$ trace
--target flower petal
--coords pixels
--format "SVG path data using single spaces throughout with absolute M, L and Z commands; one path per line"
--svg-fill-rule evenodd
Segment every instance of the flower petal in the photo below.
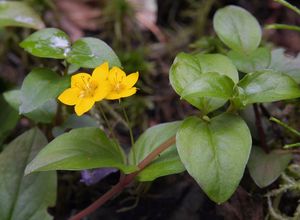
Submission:
M 94 70 L 92 74 L 92 79 L 97 82 L 98 82 L 102 81 L 107 80 L 109 72 L 109 66 L 108 62 L 106 62 L 102 64 L 96 68 Z
M 107 96 L 106 95 L 105 99 L 112 100 L 128 97 L 134 95 L 136 93 L 137 89 L 136 87 L 132 87 L 132 88 L 124 90 L 118 93 L 118 92 L 113 91 L 109 92 Z
M 93 97 L 95 101 L 99 101 L 103 99 L 107 96 L 111 89 L 111 85 L 106 81 L 107 82 L 103 82 L 97 85 L 99 86 L 97 88 L 94 92 L 94 96 Z
M 71 78 L 71 88 L 72 88 L 76 87 L 81 89 L 85 88 L 85 86 L 89 81 L 91 79 L 91 75 L 87 73 L 80 73 L 73 75 Z
M 78 103 L 75 106 L 75 111 L 78 116 L 80 116 L 90 110 L 93 106 L 95 102 L 92 98 L 83 98 L 81 99 L 80 99 Z
M 126 75 L 124 71 L 117 67 L 113 67 L 110 71 L 108 77 L 109 82 L 113 85 L 118 84 L 116 83 L 121 83 L 126 77 Z
M 67 105 L 75 105 L 79 100 L 80 89 L 76 88 L 69 88 L 67 89 L 59 95 L 58 99 L 63 103 Z
M 139 73 L 137 72 L 135 73 L 133 73 L 127 76 L 126 77 L 123 81 L 122 84 L 126 87 L 124 88 L 129 89 L 135 85 L 138 79 L 139 75 Z
M 106 95 L 105 99 L 110 100 L 120 99 L 121 98 L 120 93 L 114 92 L 116 91 L 112 91 L 110 92 L 109 92 L 107 96 Z
M 120 93 L 121 98 L 128 97 L 134 95 L 136 93 L 137 89 L 136 87 L 131 87 L 133 88 L 127 89 L 125 90 Z

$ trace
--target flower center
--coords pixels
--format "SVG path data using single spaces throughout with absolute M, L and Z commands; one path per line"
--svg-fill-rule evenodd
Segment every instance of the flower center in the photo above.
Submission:
M 119 82 L 118 82 L 114 85 L 114 89 L 113 90 L 118 93 L 120 93 L 123 89 L 123 85 Z
M 86 80 L 85 81 L 82 77 L 83 82 L 83 86 L 81 86 L 81 90 L 79 94 L 79 98 L 93 97 L 94 93 L 97 88 L 97 84 L 96 86 L 90 79 Z

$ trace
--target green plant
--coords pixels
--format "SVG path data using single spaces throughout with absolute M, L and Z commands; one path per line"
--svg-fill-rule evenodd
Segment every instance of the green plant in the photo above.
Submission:
M 114 74 L 116 75 L 113 88 L 100 98 L 94 99 L 89 104 L 85 112 L 96 102 L 94 112 L 105 120 L 107 124 L 106 128 L 89 127 L 75 128 L 58 136 L 47 144 L 40 130 L 34 129 L 21 136 L 4 150 L 2 157 L 9 158 L 17 148 L 15 142 L 25 139 L 30 149 L 36 151 L 33 147 L 46 145 L 35 157 L 29 152 L 25 162 L 29 162 L 25 170 L 26 178 L 32 175 L 43 175 L 37 171 L 47 171 L 53 174 L 53 170 L 77 170 L 113 167 L 121 171 L 119 183 L 88 207 L 71 218 L 73 220 L 80 219 L 86 216 L 123 190 L 127 185 L 136 180 L 141 182 L 154 180 L 159 177 L 187 171 L 197 182 L 210 199 L 219 204 L 228 200 L 236 190 L 242 178 L 249 158 L 248 165 L 251 175 L 259 187 L 264 187 L 275 181 L 291 159 L 290 151 L 286 151 L 282 154 L 277 154 L 271 146 L 264 146 L 264 137 L 260 135 L 260 147 L 252 147 L 252 138 L 249 128 L 239 112 L 252 104 L 256 113 L 258 126 L 260 117 L 257 109 L 260 104 L 296 98 L 300 97 L 299 76 L 282 69 L 278 70 L 279 63 L 274 61 L 279 58 L 267 48 L 260 45 L 262 36 L 259 23 L 249 12 L 237 6 L 228 6 L 217 11 L 213 20 L 214 28 L 219 38 L 228 48 L 227 54 L 198 54 L 178 53 L 170 69 L 170 81 L 173 88 L 180 97 L 199 110 L 197 114 L 185 118 L 181 121 L 165 123 L 149 128 L 134 141 L 130 124 L 125 109 L 123 122 L 128 128 L 132 143 L 129 155 L 126 154 L 116 138 L 103 109 L 107 102 L 101 99 L 110 99 L 111 91 L 118 92 L 125 76 L 118 80 L 118 74 L 113 71 L 103 70 L 103 63 L 107 62 L 114 70 L 121 66 L 119 59 L 111 48 L 101 40 L 93 38 L 81 38 L 72 44 L 65 32 L 54 28 L 46 28 L 33 33 L 19 45 L 32 55 L 43 58 L 60 59 L 65 67 L 65 71 L 58 73 L 53 70 L 45 68 L 34 69 L 26 77 L 20 90 L 8 91 L 4 95 L 7 102 L 22 114 L 37 122 L 50 123 L 57 119 L 65 119 L 70 115 L 69 110 L 57 102 L 57 97 L 70 86 L 70 67 L 95 68 L 99 75 Z M 82 90 L 75 94 L 76 98 L 82 98 L 82 91 L 89 91 L 89 97 L 99 87 L 104 85 L 101 78 L 95 88 L 87 81 L 97 79 L 86 74 L 82 79 Z M 276 165 L 269 176 L 262 178 L 265 173 L 256 168 L 269 162 Z M 1 167 L 10 166 L 10 159 L 5 159 Z M 2 214 L 4 219 L 8 219 L 11 214 Z M 20 168 L 19 177 L 24 170 L 24 166 Z M 126 96 L 114 96 L 115 100 Z M 83 75 L 72 75 L 72 82 L 75 77 Z M 86 99 L 90 98 L 84 93 Z

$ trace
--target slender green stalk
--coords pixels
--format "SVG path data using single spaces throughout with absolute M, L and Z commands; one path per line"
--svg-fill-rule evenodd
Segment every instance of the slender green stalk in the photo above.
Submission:
M 266 25 L 265 28 L 268 29 L 282 29 L 296 31 L 300 32 L 300 27 L 298 26 L 293 25 L 281 24 L 273 23 L 275 24 Z
M 113 131 L 113 129 L 110 123 L 109 122 L 109 121 L 100 103 L 99 105 L 97 105 L 98 108 L 107 126 L 109 130 L 111 135 L 112 135 L 113 139 L 115 139 L 117 142 L 117 139 Z
M 300 147 L 300 142 L 296 143 L 283 145 L 285 146 L 283 148 L 285 149 L 297 147 Z
M 127 122 L 111 107 L 106 101 L 102 101 L 101 104 L 103 107 L 104 108 L 109 112 L 111 116 L 115 118 L 117 121 L 121 123 L 125 126 L 127 126 Z
M 130 122 L 124 106 L 122 102 L 121 101 L 120 99 L 119 101 L 121 105 L 124 116 L 124 117 L 126 121 L 130 136 L 131 141 L 131 145 L 133 146 L 131 146 L 133 154 L 134 160 L 134 164 L 136 163 L 135 158 L 136 158 L 135 155 L 136 157 L 135 152 L 133 147 L 134 145 L 134 139 L 132 129 L 131 124 Z
M 273 0 L 276 2 L 292 10 L 298 14 L 300 15 L 300 10 L 295 6 L 284 0 Z
M 300 137 L 300 132 L 299 132 L 293 128 L 284 123 L 278 119 L 273 117 L 272 116 L 269 120 L 274 122 L 280 125 L 285 128 L 292 133 Z

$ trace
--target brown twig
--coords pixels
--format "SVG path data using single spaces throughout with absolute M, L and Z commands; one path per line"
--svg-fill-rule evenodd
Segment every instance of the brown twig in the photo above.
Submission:
M 171 146 L 175 143 L 175 136 L 172 136 L 172 137 L 163 143 L 159 146 L 153 151 L 143 160 L 138 164 L 139 171 L 127 175 L 120 178 L 120 181 L 108 191 L 89 206 L 74 216 L 69 219 L 71 220 L 79 220 L 90 214 L 100 207 L 106 202 L 119 193 L 122 192 L 125 187 L 132 182 L 139 173 L 140 172 L 152 162 L 158 155 Z

